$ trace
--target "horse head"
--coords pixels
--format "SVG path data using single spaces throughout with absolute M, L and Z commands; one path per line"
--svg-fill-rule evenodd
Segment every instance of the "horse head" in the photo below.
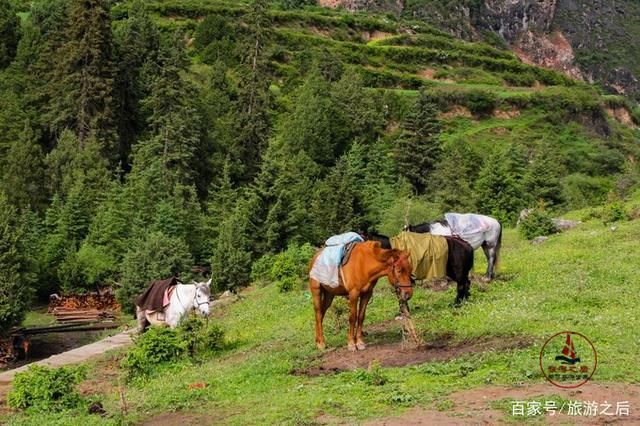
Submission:
M 387 277 L 390 283 L 395 289 L 400 299 L 405 302 L 412 298 L 413 294 L 412 266 L 407 252 L 399 250 L 392 250 L 392 254 L 389 258 L 387 262 L 389 266 L 387 270 Z
M 210 311 L 209 302 L 211 291 L 210 289 L 211 279 L 207 282 L 196 283 L 195 287 L 194 306 L 200 315 L 204 316 L 208 316 Z

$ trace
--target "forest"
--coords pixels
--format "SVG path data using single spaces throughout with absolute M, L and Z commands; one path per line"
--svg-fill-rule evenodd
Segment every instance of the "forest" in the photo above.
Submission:
M 507 226 L 515 226 L 520 210 L 534 207 L 549 215 L 596 205 L 612 211 L 638 185 L 638 113 L 629 100 L 549 70 L 524 64 L 502 46 L 460 41 L 424 23 L 404 21 L 388 16 L 322 10 L 303 0 L 208 1 L 0 0 L 0 294 L 0 332 L 20 322 L 29 304 L 54 292 L 88 292 L 99 286 L 113 286 L 124 310 L 131 310 L 131 299 L 151 280 L 175 275 L 187 280 L 206 270 L 218 292 L 249 284 L 266 258 L 287 249 L 321 245 L 330 235 L 350 230 L 395 233 L 406 223 L 438 218 L 446 211 L 476 212 L 495 216 Z M 609 112 L 626 111 L 626 121 Z

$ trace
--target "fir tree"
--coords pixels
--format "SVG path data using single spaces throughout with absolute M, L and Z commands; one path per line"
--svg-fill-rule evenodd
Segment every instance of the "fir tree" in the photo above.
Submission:
M 44 156 L 35 136 L 28 122 L 25 122 L 24 129 L 20 137 L 11 144 L 6 156 L 2 182 L 10 202 L 21 210 L 33 209 L 40 210 L 45 206 L 44 181 Z
M 80 149 L 84 148 L 90 142 L 98 142 L 106 153 L 112 154 L 115 147 L 115 135 L 113 131 L 114 115 L 114 100 L 113 96 L 114 76 L 113 49 L 109 3 L 105 0 L 71 0 L 64 42 L 54 53 L 60 59 L 54 63 L 51 102 L 47 116 L 53 130 L 56 134 L 67 128 L 72 129 L 77 136 Z
M 523 196 L 523 168 L 524 160 L 522 150 L 517 146 L 512 145 L 507 147 L 494 159 L 486 160 L 480 172 L 475 186 L 476 198 L 476 205 L 480 213 L 488 214 L 505 223 L 514 223 L 520 210 L 527 206 L 527 201 Z
M 146 10 L 144 3 L 140 0 L 136 0 L 131 6 L 127 19 L 119 23 L 114 32 L 114 40 L 117 62 L 117 75 L 115 81 L 115 95 L 118 113 L 116 118 L 117 122 L 119 145 L 119 158 L 123 166 L 128 170 L 128 154 L 133 143 L 143 130 L 146 119 L 142 113 L 139 102 L 149 95 L 149 87 L 142 72 L 144 63 L 154 60 L 159 48 L 160 40 L 159 32 Z
M 134 167 L 147 168 L 158 161 L 161 168 L 156 170 L 157 174 L 156 179 L 165 180 L 166 187 L 170 188 L 177 183 L 192 184 L 195 180 L 193 165 L 201 138 L 200 118 L 193 101 L 196 97 L 193 87 L 183 80 L 180 73 L 185 70 L 189 62 L 182 39 L 177 34 L 167 43 L 163 44 L 158 55 L 157 62 L 153 62 L 148 65 L 153 73 L 149 88 L 149 96 L 141 102 L 148 113 L 147 123 L 150 134 L 140 143 L 135 152 Z
M 536 147 L 533 155 L 524 177 L 523 183 L 524 189 L 533 203 L 542 201 L 548 207 L 560 205 L 563 201 L 562 188 L 560 177 L 563 173 L 563 167 L 556 149 L 551 144 L 543 143 Z
M 419 194 L 434 188 L 429 188 L 430 178 L 441 156 L 442 149 L 439 139 L 441 128 L 440 122 L 437 118 L 437 107 L 428 95 L 422 92 L 419 96 L 413 109 L 402 126 L 402 132 L 396 144 L 395 154 L 400 173 L 405 176 Z
M 15 56 L 20 36 L 20 22 L 15 10 L 9 0 L 0 0 L 0 69 L 8 66 Z
M 28 265 L 23 244 L 24 230 L 16 209 L 10 203 L 6 196 L 0 191 L 0 269 L 2 273 L 0 277 L 0 324 L 0 335 L 5 335 L 13 325 L 19 324 L 24 317 L 27 305 L 32 294 L 31 281 L 28 276 Z

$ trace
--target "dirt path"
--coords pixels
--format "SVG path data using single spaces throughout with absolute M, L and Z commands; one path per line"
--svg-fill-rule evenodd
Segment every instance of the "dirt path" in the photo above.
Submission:
M 0 395 L 5 393 L 16 373 L 24 371 L 31 365 L 43 365 L 53 367 L 57 367 L 66 365 L 79 363 L 106 352 L 110 350 L 126 346 L 131 343 L 131 336 L 135 329 L 131 329 L 90 344 L 73 349 L 27 365 L 0 373 Z
M 532 386 L 514 387 L 504 387 L 498 386 L 482 387 L 453 393 L 446 398 L 450 408 L 441 411 L 419 407 L 411 408 L 401 416 L 378 419 L 365 424 L 371 426 L 422 425 L 448 425 L 511 424 L 516 420 L 526 420 L 537 419 L 547 424 L 564 424 L 597 425 L 612 423 L 621 424 L 640 424 L 640 385 L 588 383 L 576 389 L 561 389 L 546 383 Z M 559 395 L 568 403 L 578 401 L 583 404 L 578 416 L 575 411 L 569 416 L 569 405 L 561 409 L 562 402 L 553 416 L 549 413 L 532 417 L 522 416 L 512 417 L 508 415 L 512 408 L 510 400 L 522 401 L 541 400 L 543 406 L 547 400 L 556 400 Z M 598 404 L 598 415 L 588 415 L 583 402 L 594 402 Z M 628 402 L 629 415 L 615 415 L 617 403 Z M 611 404 L 611 408 L 606 409 L 604 403 Z M 525 414 L 528 406 L 524 404 L 525 409 Z

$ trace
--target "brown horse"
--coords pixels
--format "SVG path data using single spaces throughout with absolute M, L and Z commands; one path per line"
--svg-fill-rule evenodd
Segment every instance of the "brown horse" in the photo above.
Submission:
M 400 300 L 407 301 L 412 297 L 413 291 L 411 279 L 412 268 L 407 253 L 398 250 L 388 249 L 382 249 L 379 242 L 371 241 L 356 244 L 347 263 L 342 269 L 342 279 L 337 287 L 330 287 L 310 277 L 310 289 L 313 299 L 316 324 L 316 342 L 318 349 L 325 349 L 325 343 L 322 325 L 324 316 L 336 295 L 348 297 L 350 311 L 349 322 L 348 347 L 349 351 L 364 350 L 366 346 L 363 340 L 362 326 L 365 316 L 366 307 L 371 298 L 378 279 L 386 275 L 390 284 L 395 288 Z M 320 253 L 319 251 L 310 262 L 310 269 L 316 258 Z

